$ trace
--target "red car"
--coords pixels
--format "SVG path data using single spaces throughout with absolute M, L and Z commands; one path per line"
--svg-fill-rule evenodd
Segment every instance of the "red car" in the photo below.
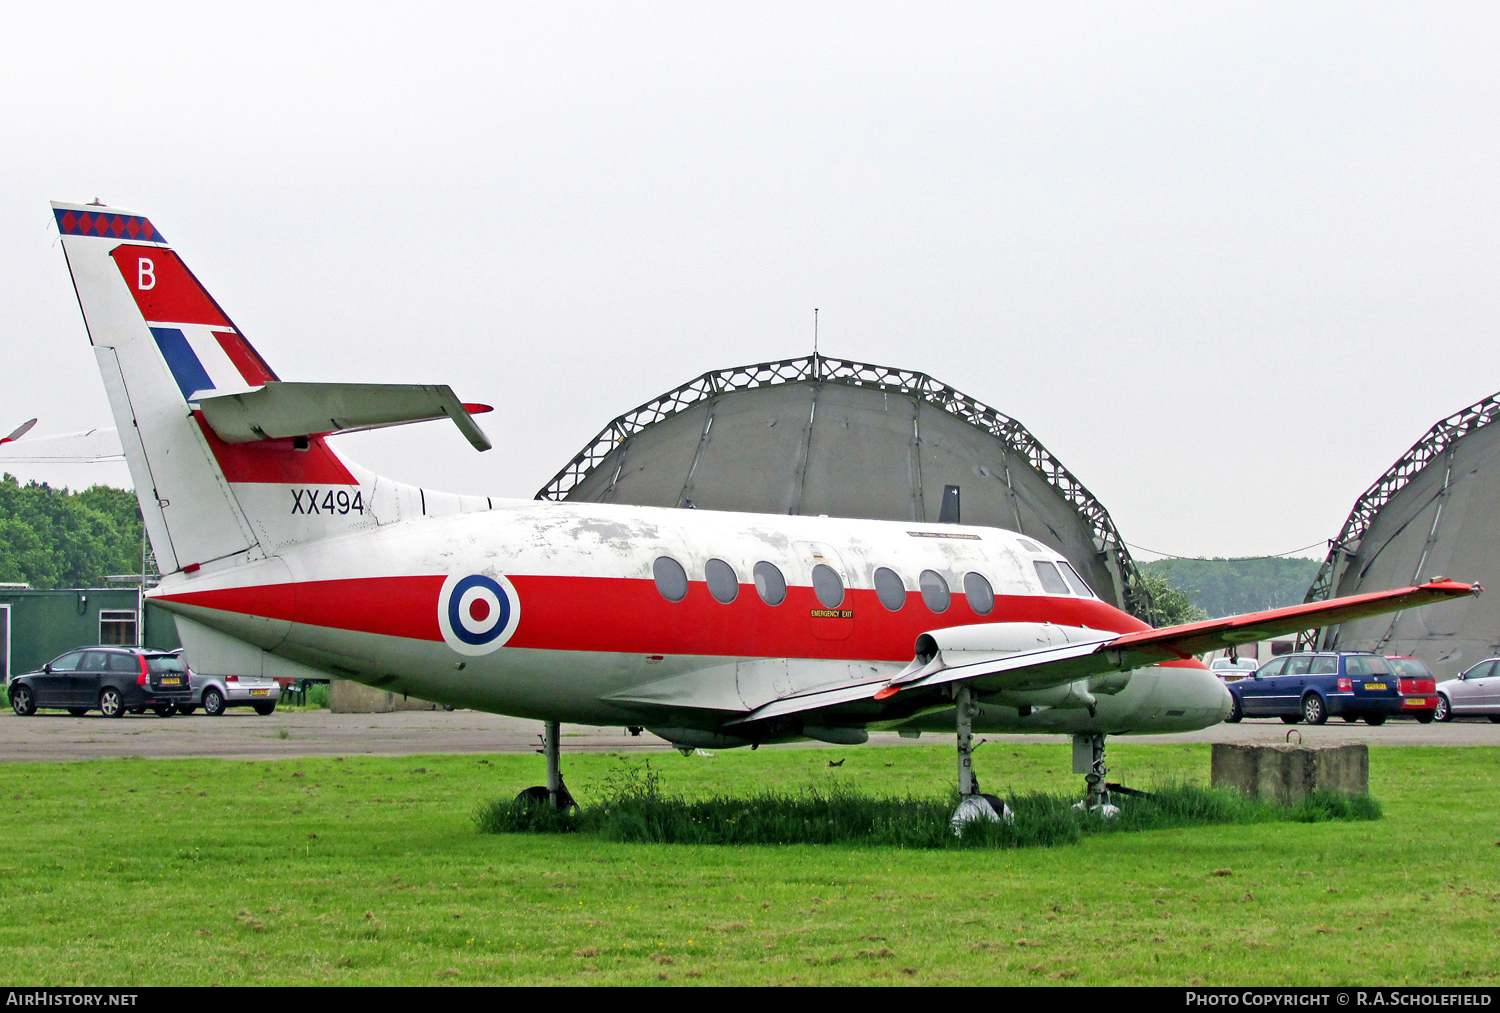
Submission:
M 1400 715 L 1413 717 L 1421 723 L 1433 722 L 1438 702 L 1435 677 L 1420 659 L 1407 656 L 1391 656 L 1389 660 L 1399 679 L 1399 691 L 1404 699 Z

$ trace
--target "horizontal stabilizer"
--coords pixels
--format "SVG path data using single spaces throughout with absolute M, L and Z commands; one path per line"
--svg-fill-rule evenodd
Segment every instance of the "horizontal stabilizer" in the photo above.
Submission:
M 462 404 L 448 385 L 331 383 L 268 381 L 264 385 L 239 393 L 200 393 L 193 398 L 208 424 L 224 442 L 233 444 L 360 431 L 450 417 L 466 438 L 479 451 L 491 449 L 491 443 L 471 417 L 471 413 L 490 410 L 487 406 Z
M 123 452 L 116 429 L 109 427 L 80 432 L 30 438 L 3 443 L 0 447 L 0 464 L 75 464 L 123 461 Z

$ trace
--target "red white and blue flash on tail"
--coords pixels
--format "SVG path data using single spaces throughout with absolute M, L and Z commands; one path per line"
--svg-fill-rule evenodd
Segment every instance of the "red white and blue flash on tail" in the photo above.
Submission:
M 165 239 L 144 217 L 111 213 L 92 213 L 59 208 L 54 211 L 60 233 L 125 240 L 110 252 L 185 400 L 191 403 L 200 392 L 243 391 L 277 378 L 274 373 L 236 329 L 227 316 L 172 250 L 163 246 Z

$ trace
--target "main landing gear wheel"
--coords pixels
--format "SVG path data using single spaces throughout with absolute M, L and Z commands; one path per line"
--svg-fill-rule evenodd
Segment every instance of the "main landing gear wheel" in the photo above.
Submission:
M 82 717 L 86 715 L 89 710 L 86 708 L 73 707 L 68 709 L 68 713 L 75 717 Z
M 177 708 L 175 704 L 166 705 L 152 708 L 153 712 L 159 717 L 166 718 L 170 717 L 177 713 Z
M 103 715 L 108 718 L 121 718 L 125 712 L 122 696 L 118 690 L 112 687 L 107 687 L 101 691 L 99 699 L 99 707 Z
M 1451 709 L 1451 704 L 1447 696 L 1440 694 L 1433 715 L 1434 719 L 1439 722 L 1448 722 L 1452 720 L 1453 715 Z
M 1434 722 L 1434 714 L 1430 711 L 1418 712 L 1414 715 L 1419 724 L 1428 724 Z
M 179 713 L 185 716 L 192 715 L 197 709 L 197 705 L 178 705 L 178 713 Z
M 1366 715 L 1363 720 L 1370 726 L 1379 726 L 1384 724 L 1386 720 L 1386 715 Z
M 1304 720 L 1310 725 L 1323 725 L 1327 720 L 1327 712 L 1322 700 L 1315 694 L 1309 694 L 1302 700 L 1302 712 Z
M 1281 719 L 1285 724 L 1292 725 L 1299 723 L 1302 719 L 1302 715 L 1299 714 L 1295 715 L 1282 715 Z
M 547 785 L 529 787 L 517 795 L 517 802 L 523 806 L 535 806 L 548 805 L 558 810 L 579 808 L 564 784 L 560 768 L 560 721 L 547 721 L 543 735 L 542 750 L 547 760 Z
M 276 705 L 273 701 L 272 703 L 257 703 L 253 704 L 253 708 L 256 714 L 262 716 L 269 716 L 274 712 Z

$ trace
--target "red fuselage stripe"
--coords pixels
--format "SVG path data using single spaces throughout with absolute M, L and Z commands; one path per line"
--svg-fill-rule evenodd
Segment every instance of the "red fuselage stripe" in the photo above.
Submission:
M 725 605 L 712 598 L 704 582 L 692 582 L 683 602 L 667 602 L 647 579 L 511 575 L 521 602 L 521 619 L 509 647 L 613 653 L 751 657 L 806 657 L 855 660 L 907 661 L 918 634 L 951 626 L 990 622 L 1047 622 L 1124 633 L 1147 629 L 1145 624 L 1098 600 L 1055 596 L 998 596 L 994 610 L 985 617 L 971 611 L 964 595 L 954 595 L 950 607 L 940 615 L 929 610 L 915 591 L 898 613 L 884 609 L 873 590 L 850 590 L 837 610 L 825 610 L 809 587 L 788 587 L 786 601 L 774 607 L 762 603 L 752 585 L 743 585 L 735 602 Z M 415 576 L 316 581 L 165 595 L 158 600 L 337 629 L 441 642 L 436 606 L 444 576 Z

